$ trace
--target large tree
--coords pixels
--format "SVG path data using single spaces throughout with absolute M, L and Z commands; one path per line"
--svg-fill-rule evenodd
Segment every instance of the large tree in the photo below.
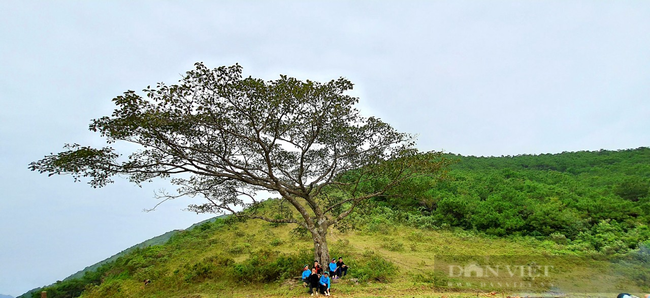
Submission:
M 137 184 L 157 178 L 171 178 L 171 182 L 178 186 L 177 193 L 162 195 L 167 199 L 183 196 L 203 196 L 205 204 L 191 205 L 190 209 L 198 212 L 231 213 L 276 223 L 295 223 L 309 231 L 313 239 L 315 259 L 326 264 L 329 257 L 326 237 L 328 228 L 344 219 L 361 203 L 371 198 L 385 194 L 414 175 L 437 175 L 443 164 L 436 152 L 420 153 L 414 148 L 414 137 L 398 132 L 389 125 L 374 117 L 363 117 L 355 107 L 359 99 L 343 93 L 353 88 L 352 83 L 342 78 L 325 83 L 300 80 L 285 76 L 269 81 L 243 76 L 240 65 L 210 69 L 198 62 L 177 84 L 169 86 L 161 83 L 143 90 L 144 96 L 128 91 L 112 100 L 117 107 L 111 115 L 92 120 L 89 129 L 106 138 L 108 145 L 102 148 L 93 148 L 74 144 L 65 146 L 65 151 L 49 155 L 29 165 L 31 170 L 51 174 L 72 174 L 76 182 L 87 178 L 92 187 L 102 187 L 112 182 L 112 176 L 122 175 Z M 282 201 L 296 209 L 291 212 L 281 212 L 272 216 L 255 211 L 258 200 L 256 193 L 262 190 L 276 193 Z M 123 158 L 110 144 L 119 141 L 137 144 L 142 148 Z

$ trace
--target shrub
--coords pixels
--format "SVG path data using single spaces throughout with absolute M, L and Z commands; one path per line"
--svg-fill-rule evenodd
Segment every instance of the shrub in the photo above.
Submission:
M 249 243 L 245 243 L 241 244 L 238 244 L 231 247 L 226 251 L 231 254 L 238 255 L 250 250 L 251 244 Z
M 234 279 L 241 283 L 247 283 L 270 282 L 285 279 L 300 274 L 300 270 L 305 264 L 309 264 L 313 257 L 311 253 L 307 250 L 302 251 L 295 254 L 282 254 L 276 251 L 271 251 L 267 249 L 263 249 L 252 253 L 250 257 L 242 263 L 234 265 L 232 272 Z
M 614 193 L 624 199 L 632 201 L 639 201 L 639 199 L 647 196 L 650 192 L 650 183 L 640 178 L 634 177 L 636 178 L 629 178 L 617 185 L 614 189 Z
M 433 216 L 429 216 L 416 214 L 409 214 L 405 221 L 407 225 L 420 229 L 437 230 L 441 228 L 438 223 Z
M 283 244 L 284 242 L 284 241 L 278 238 L 276 238 L 270 241 L 270 243 L 271 246 L 278 246 Z
M 423 242 L 424 240 L 424 236 L 422 232 L 416 231 L 414 232 L 413 232 L 409 235 L 406 238 L 411 241 L 416 242 Z
M 186 271 L 183 279 L 187 282 L 200 282 L 206 279 L 210 279 L 216 277 L 217 268 L 214 264 L 210 263 L 196 263 L 190 266 L 187 266 Z
M 386 218 L 382 217 L 375 217 L 367 224 L 365 230 L 369 233 L 389 234 L 392 232 L 392 228 L 393 224 L 391 221 Z
M 363 257 L 359 260 L 355 260 L 351 261 L 351 268 L 349 274 L 353 277 L 357 278 L 361 282 L 373 281 L 382 282 L 389 282 L 398 272 L 397 266 L 380 256 L 375 254 L 373 251 L 367 251 L 363 253 Z
M 230 258 L 224 257 L 220 255 L 217 255 L 206 258 L 199 262 L 192 265 L 186 264 L 183 269 L 184 275 L 184 280 L 187 282 L 199 282 L 203 281 L 207 279 L 213 279 L 222 276 L 234 262 L 234 260 Z
M 568 240 L 565 235 L 558 232 L 553 232 L 549 237 L 551 240 L 558 244 L 565 244 L 569 241 Z
M 397 241 L 392 239 L 387 238 L 383 238 L 385 239 L 382 239 L 381 247 L 390 251 L 403 251 L 404 249 L 404 245 L 401 241 Z

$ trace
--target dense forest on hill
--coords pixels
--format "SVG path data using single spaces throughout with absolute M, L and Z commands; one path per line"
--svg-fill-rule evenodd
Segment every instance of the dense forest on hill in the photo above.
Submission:
M 414 179 L 388 196 L 376 198 L 364 205 L 332 234 L 331 255 L 346 255 L 352 268 L 351 275 L 357 282 L 395 283 L 398 291 L 409 291 L 416 284 L 425 288 L 434 287 L 431 273 L 426 271 L 427 263 L 436 255 L 455 247 L 458 253 L 571 255 L 622 262 L 638 260 L 620 267 L 633 272 L 633 277 L 620 283 L 648 287 L 650 272 L 634 268 L 647 268 L 650 262 L 650 147 L 618 151 L 568 152 L 553 154 L 488 157 L 471 157 L 449 154 L 445 157 L 452 162 L 445 176 L 440 180 Z M 311 261 L 311 243 L 304 230 L 289 224 L 270 224 L 252 220 L 243 222 L 230 218 L 220 218 L 174 234 L 166 244 L 138 248 L 77 278 L 62 281 L 46 288 L 49 297 L 139 297 L 143 296 L 162 297 L 215 297 L 232 290 L 233 286 L 241 287 L 243 296 L 276 291 L 291 296 L 299 292 L 292 287 L 271 290 L 261 285 L 290 279 L 303 266 Z M 269 200 L 258 208 L 283 208 L 278 200 Z M 336 285 L 339 290 L 354 293 L 357 283 Z M 142 287 L 143 279 L 153 279 L 152 286 Z M 30 297 L 39 297 L 40 292 L 34 291 Z
M 415 214 L 428 217 L 427 223 L 437 228 L 448 226 L 480 231 L 490 235 L 501 236 L 525 235 L 550 238 L 558 242 L 573 244 L 576 249 L 590 249 L 607 253 L 625 252 L 650 238 L 650 195 L 650 148 L 643 148 L 615 151 L 587 151 L 552 154 L 491 157 L 468 157 L 450 154 L 446 157 L 454 161 L 446 178 L 441 181 L 413 181 L 409 187 L 414 190 L 411 200 L 400 196 L 377 198 L 380 204 Z

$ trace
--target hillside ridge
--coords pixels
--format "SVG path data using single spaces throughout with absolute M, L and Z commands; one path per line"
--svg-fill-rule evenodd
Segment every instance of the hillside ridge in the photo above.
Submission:
M 344 282 L 336 286 L 338 291 L 354 298 L 360 287 L 372 293 L 385 291 L 416 296 L 442 289 L 429 267 L 436 255 L 452 252 L 473 255 L 541 255 L 579 258 L 574 262 L 568 262 L 574 271 L 593 273 L 608 267 L 619 277 L 601 276 L 600 284 L 618 283 L 637 290 L 650 290 L 642 284 L 650 278 L 641 265 L 650 263 L 650 255 L 647 248 L 650 244 L 650 148 L 641 147 L 636 149 L 568 152 L 553 154 L 494 157 L 470 157 L 451 154 L 446 156 L 459 160 L 449 168 L 448 176 L 440 181 L 412 181 L 399 191 L 408 191 L 409 196 L 379 197 L 360 209 L 329 236 L 332 256 L 346 256 L 353 268 L 350 275 L 361 284 Z M 280 297 L 298 295 L 297 288 L 286 283 L 304 265 L 313 262 L 310 251 L 313 247 L 310 237 L 294 225 L 235 220 L 220 218 L 198 223 L 191 228 L 172 234 L 165 244 L 138 248 L 99 266 L 100 275 L 81 288 L 84 297 L 106 297 L 118 289 L 135 297 L 184 297 L 257 296 Z M 260 209 L 274 210 L 278 200 L 268 200 Z M 399 272 L 399 277 L 386 278 L 386 272 Z M 145 288 L 140 284 L 145 278 L 154 282 Z M 278 283 L 278 289 L 263 286 Z M 633 278 L 627 270 L 636 270 Z M 419 291 L 409 289 L 416 284 Z M 595 271 L 588 266 L 601 267 Z
M 103 260 L 89 266 L 63 279 L 62 281 L 67 281 L 82 278 L 86 272 L 93 272 L 103 265 L 114 261 L 121 257 L 138 249 L 146 248 L 152 246 L 160 245 L 164 244 L 175 235 L 180 232 L 192 229 L 203 224 L 214 221 L 221 216 L 215 216 L 215 217 L 198 222 L 185 229 L 179 229 L 173 230 L 151 238 L 123 250 Z M 34 293 L 39 293 L 44 288 L 48 287 L 47 285 L 42 287 L 38 287 L 28 291 L 16 297 L 17 298 L 28 298 Z M 0 298 L 4 298 L 1 294 Z

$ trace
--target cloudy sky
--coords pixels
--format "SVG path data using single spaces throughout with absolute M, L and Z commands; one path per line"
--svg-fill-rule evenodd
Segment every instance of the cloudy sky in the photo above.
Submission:
M 28 163 L 60 150 L 65 142 L 101 146 L 104 141 L 87 130 L 89 120 L 112 113 L 112 98 L 129 89 L 140 90 L 159 81 L 174 83 L 199 60 L 211 67 L 240 63 L 246 75 L 274 80 L 280 74 L 321 81 L 344 77 L 356 84 L 353 95 L 361 97 L 360 108 L 365 115 L 376 115 L 401 131 L 418 134 L 420 149 L 484 156 L 551 153 L 566 151 L 633 148 L 650 145 L 650 1 L 195 1 L 54 1 L 4 0 L 0 2 L 0 242 L 0 294 L 18 295 L 35 287 L 50 284 L 130 246 L 173 229 L 181 229 L 208 217 L 181 211 L 192 199 L 182 199 L 162 205 L 156 212 L 142 212 L 156 204 L 153 191 L 168 186 L 162 182 L 140 188 L 121 181 L 102 189 L 92 189 L 84 183 L 73 183 L 71 176 L 49 177 L 28 171 Z

